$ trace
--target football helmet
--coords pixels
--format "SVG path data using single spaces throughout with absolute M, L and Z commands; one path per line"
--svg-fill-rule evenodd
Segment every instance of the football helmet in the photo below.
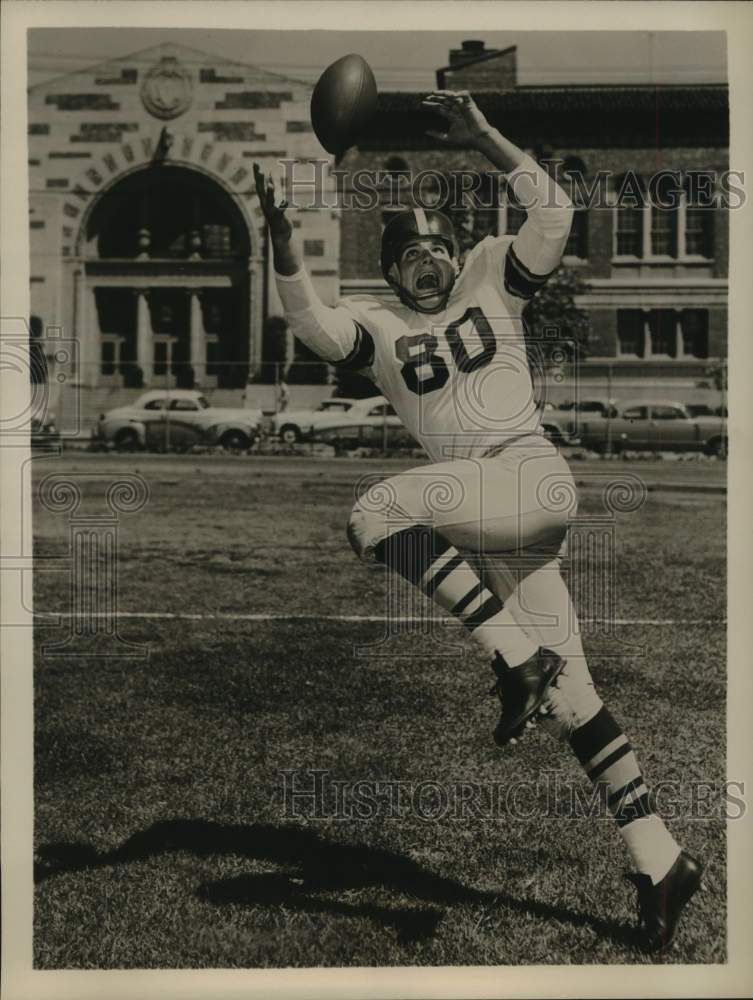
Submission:
M 382 272 L 386 281 L 391 285 L 402 302 L 415 311 L 432 313 L 444 308 L 454 285 L 458 269 L 459 246 L 451 220 L 442 212 L 432 209 L 413 208 L 395 215 L 387 224 L 382 235 L 380 260 Z M 409 244 L 419 242 L 431 242 L 440 240 L 447 249 L 452 266 L 442 270 L 441 298 L 428 307 L 420 301 L 430 296 L 417 296 L 415 291 L 405 288 L 397 276 L 395 265 L 399 268 L 402 252 Z M 431 298 L 436 299 L 436 294 Z

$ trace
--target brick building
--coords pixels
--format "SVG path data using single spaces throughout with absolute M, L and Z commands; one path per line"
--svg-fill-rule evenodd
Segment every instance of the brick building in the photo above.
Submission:
M 728 93 L 724 85 L 608 85 L 516 86 L 516 49 L 486 50 L 483 41 L 468 41 L 450 53 L 449 65 L 437 71 L 437 87 L 470 90 L 490 122 L 554 171 L 562 182 L 575 178 L 574 199 L 588 205 L 590 190 L 603 197 L 577 212 L 564 264 L 576 270 L 588 289 L 578 302 L 589 314 L 591 332 L 583 376 L 600 378 L 608 368 L 616 378 L 661 379 L 691 386 L 713 360 L 726 355 L 728 238 L 728 210 L 710 207 L 702 197 L 700 173 L 719 176 L 728 169 Z M 369 135 L 337 165 L 350 173 L 365 170 L 391 172 L 395 183 L 383 187 L 379 203 L 369 211 L 354 208 L 342 214 L 341 275 L 343 292 L 383 290 L 378 250 L 382 227 L 394 205 L 396 189 L 403 205 L 414 196 L 429 204 L 434 183 L 438 205 L 452 209 L 458 185 L 445 189 L 436 179 L 437 170 L 448 176 L 490 171 L 488 161 L 474 152 L 444 147 L 425 135 L 426 128 L 437 128 L 436 120 L 421 109 L 421 94 L 381 93 L 378 114 Z M 479 190 L 471 223 L 473 240 L 486 234 L 515 233 L 525 216 L 505 198 L 504 189 L 491 178 Z M 650 191 L 652 177 L 663 171 L 679 171 L 672 208 L 651 204 L 649 194 L 630 201 L 630 189 Z M 659 184 L 657 198 L 668 207 L 673 198 Z M 455 216 L 468 225 L 468 212 Z
M 333 165 L 350 177 L 361 169 L 416 176 L 444 174 L 488 173 L 489 163 L 470 151 L 446 149 L 424 135 L 437 122 L 420 109 L 421 94 L 384 91 L 369 135 L 334 165 L 312 133 L 309 119 L 310 83 L 224 60 L 187 47 L 163 44 L 32 87 L 29 93 L 29 145 L 32 329 L 36 334 L 54 326 L 78 340 L 78 359 L 67 383 L 81 386 L 91 412 L 123 401 L 123 392 L 150 385 L 192 384 L 234 392 L 259 373 L 264 357 L 264 319 L 280 312 L 252 180 L 252 161 L 274 170 L 279 160 L 327 161 L 310 174 L 327 207 L 298 210 L 292 217 L 301 234 L 309 271 L 325 302 L 360 289 L 389 295 L 378 268 L 380 232 L 390 209 L 383 190 L 373 208 L 351 208 L 334 194 Z M 596 206 L 578 211 L 566 261 L 587 283 L 582 303 L 591 318 L 591 337 L 584 373 L 598 379 L 606 369 L 637 382 L 660 377 L 692 387 L 711 360 L 726 355 L 727 211 L 701 207 L 684 192 L 676 208 Z M 439 87 L 471 90 L 489 119 L 535 156 L 556 163 L 561 176 L 581 176 L 585 191 L 604 172 L 611 177 L 606 195 L 614 200 L 617 180 L 629 170 L 648 181 L 659 170 L 724 172 L 727 168 L 728 112 L 725 86 L 517 86 L 515 48 L 488 51 L 482 41 L 468 41 L 450 52 L 449 64 L 436 72 Z M 485 207 L 457 218 L 469 237 L 516 231 L 523 216 L 486 177 L 481 193 Z M 304 382 L 310 369 L 299 366 L 297 381 Z M 304 174 L 304 204 L 311 191 Z
M 182 46 L 165 44 L 33 87 L 29 93 L 29 139 L 32 329 L 36 334 L 55 326 L 78 340 L 78 361 L 72 376 L 84 388 L 180 383 L 232 388 L 243 385 L 261 364 L 264 317 L 279 310 L 267 262 L 266 233 L 253 189 L 252 161 L 270 171 L 279 158 L 327 157 L 312 132 L 309 117 L 310 85 L 261 70 L 228 62 Z M 340 226 L 333 212 L 310 212 L 297 217 L 315 281 L 325 301 L 336 300 Z

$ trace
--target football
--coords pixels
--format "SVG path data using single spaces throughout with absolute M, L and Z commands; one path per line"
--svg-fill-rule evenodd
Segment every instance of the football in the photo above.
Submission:
M 377 93 L 375 78 L 370 66 L 359 54 L 349 54 L 336 61 L 325 70 L 317 81 L 311 100 L 311 123 L 317 137 L 324 148 L 332 154 L 339 155 L 356 142 L 363 133 L 376 109 Z

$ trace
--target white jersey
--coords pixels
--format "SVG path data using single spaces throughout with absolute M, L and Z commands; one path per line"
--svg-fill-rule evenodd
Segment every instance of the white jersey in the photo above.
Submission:
M 339 305 L 352 314 L 358 330 L 351 357 L 340 363 L 351 366 L 368 359 L 368 363 L 357 368 L 370 378 L 390 402 L 410 433 L 435 461 L 479 455 L 514 438 L 538 431 L 539 421 L 527 359 L 521 312 L 527 301 L 505 288 L 505 265 L 512 238 L 486 238 L 471 251 L 442 313 L 421 314 L 395 301 L 394 305 L 369 295 L 344 298 Z
M 551 195 L 560 191 L 532 159 L 528 158 L 510 177 L 524 182 L 516 188 L 527 196 L 528 219 L 515 237 L 485 238 L 469 254 L 443 311 L 435 314 L 421 314 L 395 300 L 391 303 L 370 295 L 346 297 L 333 309 L 322 306 L 305 271 L 288 277 L 277 275 L 278 290 L 294 334 L 326 361 L 367 374 L 393 406 L 403 423 L 434 461 L 477 456 L 523 435 L 538 433 L 539 421 L 528 363 L 521 312 L 559 263 L 571 225 L 572 207 Z

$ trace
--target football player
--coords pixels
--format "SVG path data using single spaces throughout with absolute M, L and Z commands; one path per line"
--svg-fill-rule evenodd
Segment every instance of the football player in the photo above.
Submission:
M 628 739 L 593 688 L 568 591 L 559 572 L 568 520 L 576 508 L 576 490 L 567 464 L 540 432 L 520 313 L 559 265 L 571 225 L 573 208 L 564 192 L 537 163 L 489 124 L 468 93 L 437 91 L 423 105 L 444 118 L 447 131 L 428 133 L 444 143 L 479 150 L 506 178 L 527 218 L 516 237 L 486 238 L 473 248 L 460 268 L 458 243 L 450 220 L 439 211 L 413 207 L 394 216 L 383 229 L 380 269 L 396 297 L 352 296 L 330 309 L 321 303 L 306 272 L 283 203 L 276 204 L 274 184 L 254 165 L 257 194 L 271 233 L 277 288 L 293 333 L 324 360 L 367 374 L 392 404 L 408 430 L 423 445 L 433 463 L 388 479 L 367 490 L 353 508 L 347 534 L 358 556 L 384 564 L 414 584 L 464 625 L 491 658 L 502 711 L 493 736 L 500 746 L 514 743 L 538 719 L 571 747 L 590 780 L 602 790 L 638 871 L 631 876 L 638 891 L 640 942 L 647 951 L 664 951 L 671 943 L 682 910 L 701 883 L 701 865 L 680 847 L 657 814 Z

